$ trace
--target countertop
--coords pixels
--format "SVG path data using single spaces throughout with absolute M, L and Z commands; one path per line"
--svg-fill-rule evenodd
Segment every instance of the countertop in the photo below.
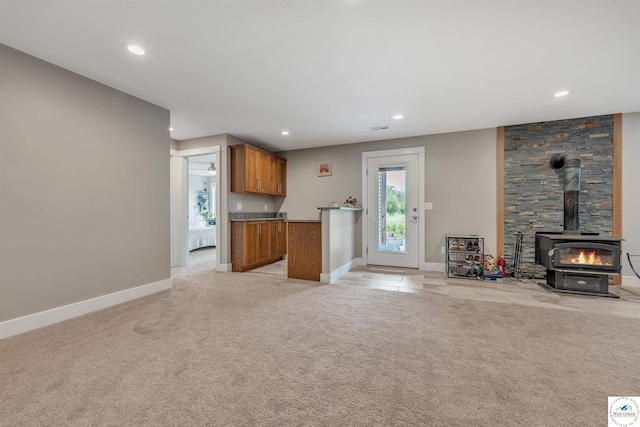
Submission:
M 288 219 L 287 222 L 298 223 L 321 223 L 321 220 L 314 220 L 304 219 L 298 220 L 292 219 Z
M 363 211 L 363 209 L 362 208 L 358 208 L 342 207 L 338 206 L 340 207 L 318 207 L 319 210 L 335 210 L 354 211 Z
M 287 219 L 283 218 L 279 218 L 269 217 L 267 218 L 245 218 L 231 219 L 228 221 L 233 222 L 242 222 L 261 221 L 284 221 Z

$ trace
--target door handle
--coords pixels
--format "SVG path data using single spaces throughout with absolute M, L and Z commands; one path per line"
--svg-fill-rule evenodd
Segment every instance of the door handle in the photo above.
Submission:
M 417 215 L 413 215 L 412 218 L 415 220 L 417 220 L 418 216 L 417 218 Z

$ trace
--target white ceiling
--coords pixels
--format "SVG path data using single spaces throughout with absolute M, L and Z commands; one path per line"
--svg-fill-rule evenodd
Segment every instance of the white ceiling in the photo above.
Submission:
M 474 129 L 619 112 L 640 111 L 640 1 L 564 1 L 330 0 L 181 0 L 83 0 L 0 0 L 0 42 L 171 110 L 172 137 L 177 140 L 227 133 L 274 150 L 283 150 Z M 143 58 L 131 55 L 123 45 L 136 42 L 148 52 Z M 552 94 L 564 88 L 573 91 L 567 98 L 553 98 Z M 391 125 L 388 130 L 372 131 L 371 126 Z M 391 120 L 394 114 L 404 114 L 403 120 Z M 291 131 L 289 137 L 279 134 L 284 129 Z

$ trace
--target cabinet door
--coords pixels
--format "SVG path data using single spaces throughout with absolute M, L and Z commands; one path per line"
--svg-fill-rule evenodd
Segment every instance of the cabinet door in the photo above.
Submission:
M 259 192 L 259 165 L 260 161 L 259 158 L 262 153 L 249 146 L 245 146 L 245 191 L 250 192 Z
M 286 246 L 287 244 L 287 234 L 286 230 L 287 224 L 285 221 L 277 221 L 277 229 L 276 248 L 276 252 L 278 256 L 284 256 L 287 252 Z
M 260 237 L 260 223 L 256 221 L 250 222 L 245 222 L 245 237 L 244 241 L 245 249 L 245 259 L 244 265 L 250 265 L 256 263 L 260 260 L 260 243 L 259 245 Z
M 268 180 L 269 183 L 268 188 L 268 194 L 277 195 L 278 181 L 277 173 L 278 171 L 278 161 L 277 157 L 273 156 L 268 156 L 268 163 L 269 161 L 268 171 L 269 175 Z
M 275 239 L 275 221 L 261 221 L 259 224 L 259 233 L 258 244 L 259 260 L 261 261 L 273 258 L 273 252 L 272 245 Z
M 277 173 L 276 194 L 279 196 L 286 196 L 286 160 L 279 158 L 277 160 Z

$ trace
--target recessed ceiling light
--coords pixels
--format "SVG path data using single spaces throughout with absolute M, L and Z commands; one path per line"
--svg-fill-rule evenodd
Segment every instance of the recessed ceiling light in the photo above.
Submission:
M 170 127 L 169 126 L 169 131 L 174 131 L 174 128 Z
M 140 47 L 135 45 L 127 45 L 127 49 L 132 53 L 136 55 L 140 55 L 141 56 L 145 54 L 145 50 Z
M 403 118 L 403 115 L 398 114 L 398 115 L 393 116 L 394 121 L 395 120 L 398 120 Z
M 567 91 L 561 91 L 556 93 L 555 92 L 554 97 L 562 97 L 567 95 L 571 92 Z
M 287 130 L 283 131 L 280 133 L 283 135 L 289 135 L 289 131 L 285 131 Z

